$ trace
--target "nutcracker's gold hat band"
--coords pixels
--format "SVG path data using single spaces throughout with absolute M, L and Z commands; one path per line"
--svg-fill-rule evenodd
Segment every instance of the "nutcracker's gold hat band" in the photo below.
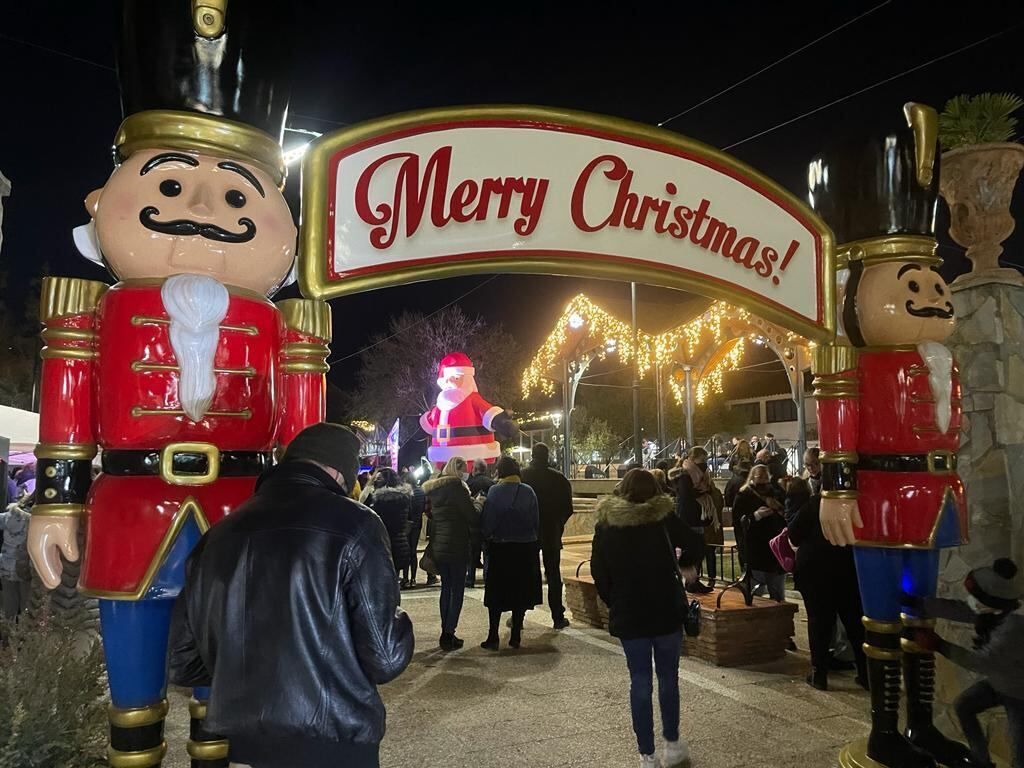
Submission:
M 865 266 L 890 261 L 911 261 L 930 266 L 941 264 L 941 258 L 937 254 L 937 240 L 931 237 L 919 235 L 888 235 L 849 242 L 838 247 L 836 257 L 837 270 L 847 268 L 852 261 L 862 261 Z
M 116 162 L 121 162 L 137 151 L 145 149 L 177 149 L 222 157 L 227 157 L 257 166 L 269 175 L 279 187 L 283 186 L 286 172 L 282 149 L 277 141 L 267 133 L 247 125 L 212 115 L 166 110 L 150 110 L 133 114 L 125 119 L 118 130 L 114 144 Z

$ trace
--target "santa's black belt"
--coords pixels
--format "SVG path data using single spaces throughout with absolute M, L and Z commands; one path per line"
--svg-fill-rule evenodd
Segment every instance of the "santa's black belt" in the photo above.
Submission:
M 938 450 L 923 454 L 873 454 L 869 455 L 859 454 L 857 465 L 858 470 L 892 472 L 926 472 L 934 474 L 944 474 L 956 472 L 958 463 L 956 453 L 949 451 Z
M 491 431 L 482 426 L 466 427 L 444 427 L 440 426 L 435 429 L 435 436 L 439 439 L 448 439 L 460 437 L 466 437 L 485 436 L 491 434 Z
M 191 484 L 197 480 L 209 482 L 218 477 L 231 477 L 258 476 L 271 464 L 270 453 L 250 451 L 218 451 L 215 446 L 204 444 L 171 444 L 162 450 L 104 450 L 101 459 L 103 472 L 115 476 L 161 476 L 170 482 Z

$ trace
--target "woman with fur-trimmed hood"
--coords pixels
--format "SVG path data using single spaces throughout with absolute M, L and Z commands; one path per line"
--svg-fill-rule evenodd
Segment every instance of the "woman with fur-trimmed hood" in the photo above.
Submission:
M 602 499 L 598 505 L 591 568 L 600 597 L 609 607 L 609 632 L 621 640 L 631 677 L 630 696 L 633 726 L 641 756 L 641 766 L 654 766 L 654 744 L 652 656 L 658 679 L 663 731 L 667 744 L 662 766 L 679 766 L 688 759 L 688 746 L 679 736 L 678 667 L 683 637 L 682 625 L 689 601 L 677 568 L 682 567 L 685 580 L 696 581 L 695 565 L 703 555 L 703 540 L 674 514 L 674 500 L 662 493 L 652 472 L 635 468 L 626 475 L 613 496 Z
M 402 482 L 398 474 L 388 466 L 377 470 L 373 478 L 371 488 L 364 503 L 376 513 L 384 523 L 389 535 L 392 558 L 396 571 L 396 578 L 400 577 L 409 562 L 410 554 L 408 535 L 410 511 L 412 500 L 412 489 Z

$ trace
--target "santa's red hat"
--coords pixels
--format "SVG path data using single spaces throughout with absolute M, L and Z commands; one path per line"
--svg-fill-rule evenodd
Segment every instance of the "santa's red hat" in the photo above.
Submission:
M 471 361 L 468 356 L 461 352 L 452 352 L 440 360 L 438 371 L 438 380 L 453 374 L 475 375 L 475 369 Z

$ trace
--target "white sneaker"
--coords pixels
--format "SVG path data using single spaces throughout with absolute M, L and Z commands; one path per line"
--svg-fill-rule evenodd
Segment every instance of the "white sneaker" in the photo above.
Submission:
M 681 739 L 677 741 L 666 741 L 660 764 L 660 768 L 687 768 L 690 764 L 690 757 L 688 745 L 685 740 Z
M 648 755 L 640 754 L 640 768 L 658 768 L 658 763 L 654 755 Z

